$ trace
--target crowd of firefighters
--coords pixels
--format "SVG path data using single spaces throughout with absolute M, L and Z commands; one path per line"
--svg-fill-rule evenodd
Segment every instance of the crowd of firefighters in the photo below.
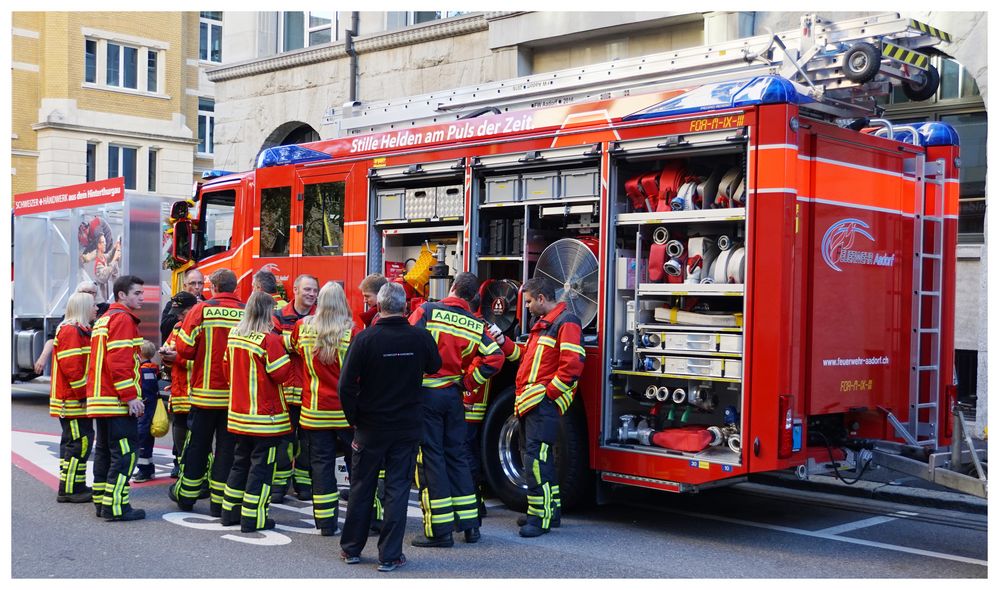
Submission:
M 353 313 L 341 283 L 303 275 L 295 278 L 292 301 L 281 300 L 274 275 L 263 269 L 253 276 L 253 291 L 244 303 L 236 294 L 238 277 L 229 269 L 216 270 L 209 278 L 211 297 L 203 298 L 205 278 L 194 268 L 185 274 L 184 289 L 166 304 L 161 327 L 165 342 L 158 352 L 170 376 L 169 397 L 176 462 L 168 497 L 182 510 L 191 511 L 199 499 L 208 499 L 210 514 L 246 533 L 275 527 L 267 508 L 293 491 L 299 499 L 312 502 L 315 525 L 324 537 L 338 534 L 340 496 L 334 471 L 338 451 L 344 453 L 350 482 L 340 555 L 347 564 L 358 563 L 369 529 L 379 531 L 379 571 L 390 571 L 405 563 L 402 546 L 409 492 L 415 480 L 423 515 L 421 531 L 410 543 L 419 547 L 451 547 L 456 530 L 470 543 L 478 542 L 483 507 L 478 436 L 489 396 L 490 380 L 506 362 L 518 363 L 514 409 L 521 423 L 523 465 L 528 484 L 528 511 L 518 519 L 520 536 L 537 537 L 560 525 L 561 506 L 553 452 L 561 417 L 571 405 L 585 357 L 579 320 L 556 300 L 554 284 L 533 278 L 523 285 L 523 298 L 533 319 L 526 344 L 520 346 L 479 316 L 479 279 L 471 273 L 458 273 L 446 298 L 409 309 L 403 287 L 379 274 L 369 275 L 358 285 L 367 309 Z M 54 342 L 49 413 L 61 422 L 59 502 L 93 502 L 98 517 L 112 522 L 144 519 L 145 511 L 131 506 L 128 486 L 137 462 L 152 463 L 137 456 L 138 421 L 149 411 L 143 402 L 138 310 L 143 304 L 143 280 L 128 274 L 114 281 L 114 302 L 99 316 L 94 297 L 83 288 L 71 296 Z M 86 463 L 92 448 L 94 455 L 93 488 L 86 487 Z

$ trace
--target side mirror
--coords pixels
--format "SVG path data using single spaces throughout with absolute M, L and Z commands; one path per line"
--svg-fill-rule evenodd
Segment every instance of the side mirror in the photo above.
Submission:
M 180 219 L 173 225 L 173 258 L 181 263 L 187 262 L 191 259 L 192 243 L 192 225 L 189 219 Z
M 185 201 L 177 201 L 172 204 L 170 214 L 171 218 L 180 220 L 189 218 L 189 204 Z

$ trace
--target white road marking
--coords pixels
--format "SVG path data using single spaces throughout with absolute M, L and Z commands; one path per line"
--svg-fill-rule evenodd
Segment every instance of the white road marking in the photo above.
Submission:
M 879 516 L 827 528 L 814 532 L 830 535 L 837 535 L 842 533 L 869 527 L 897 520 L 897 518 L 892 516 Z
M 728 523 L 824 539 L 899 552 L 954 561 L 987 567 L 988 561 L 962 556 L 942 553 L 867 540 L 828 534 L 821 531 L 812 531 L 790 527 L 755 522 L 714 515 L 663 508 L 659 507 L 659 511 L 685 516 L 689 516 Z

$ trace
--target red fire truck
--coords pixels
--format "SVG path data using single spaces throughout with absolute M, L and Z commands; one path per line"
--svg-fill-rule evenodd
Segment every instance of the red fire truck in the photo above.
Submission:
M 958 136 L 944 123 L 897 126 L 879 118 L 874 98 L 899 83 L 916 100 L 932 95 L 940 78 L 917 49 L 949 40 L 948 34 L 893 14 L 833 24 L 807 15 L 799 31 L 605 65 L 522 79 L 376 105 L 347 105 L 337 139 L 265 149 L 255 170 L 212 178 L 201 184 L 191 212 L 182 204 L 173 212 L 178 274 L 195 263 L 206 275 L 221 266 L 236 270 L 245 297 L 253 271 L 267 266 L 287 285 L 301 272 L 345 284 L 354 310 L 364 307 L 356 285 L 371 271 L 400 277 L 416 297 L 434 299 L 447 292 L 447 275 L 472 270 L 483 280 L 482 313 L 514 339 L 526 335 L 530 320 L 517 291 L 526 278 L 545 275 L 584 323 L 585 371 L 563 426 L 557 457 L 565 502 L 576 505 L 609 484 L 682 492 L 739 481 L 754 473 L 794 469 L 803 477 L 835 460 L 855 461 L 863 448 L 894 457 L 928 456 L 952 439 L 954 274 L 958 195 Z M 490 486 L 499 497 L 512 506 L 524 503 L 517 420 L 512 416 L 512 366 L 496 378 L 485 421 L 482 454 Z

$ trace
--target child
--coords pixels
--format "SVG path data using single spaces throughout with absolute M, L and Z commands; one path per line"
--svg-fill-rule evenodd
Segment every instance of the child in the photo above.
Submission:
M 267 517 L 279 442 L 292 433 L 292 426 L 287 406 L 280 387 L 291 375 L 293 367 L 284 346 L 281 334 L 275 331 L 271 317 L 275 303 L 269 294 L 259 291 L 251 294 L 247 302 L 242 320 L 230 332 L 224 362 L 231 386 L 226 427 L 236 438 L 234 460 L 225 486 L 221 520 L 223 526 L 241 525 L 241 532 L 272 529 L 276 522 Z
M 152 459 L 153 445 L 155 440 L 150 432 L 150 428 L 155 412 L 159 390 L 158 385 L 159 366 L 153 360 L 157 351 L 155 345 L 147 340 L 143 340 L 140 349 L 140 355 L 142 362 L 140 366 L 140 380 L 144 412 L 138 423 L 138 440 L 140 448 L 137 460 L 137 473 L 132 481 L 139 483 L 153 480 L 155 468 Z

